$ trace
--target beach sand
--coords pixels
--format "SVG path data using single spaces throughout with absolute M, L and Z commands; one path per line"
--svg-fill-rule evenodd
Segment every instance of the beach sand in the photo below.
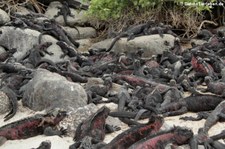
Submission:
M 52 145 L 51 149 L 68 149 L 70 145 L 74 143 L 72 137 L 71 137 L 48 136 L 40 135 L 38 136 L 26 139 L 16 140 L 7 140 L 1 147 L 0 145 L 0 149 L 29 149 L 38 147 L 42 141 L 46 141 L 47 140 L 51 141 L 51 145 Z M 197 114 L 193 113 L 187 113 L 187 114 L 171 117 L 169 117 L 165 118 L 165 123 L 166 127 L 172 127 L 173 125 L 178 126 L 184 126 L 193 130 L 194 133 L 196 134 L 199 128 L 203 127 L 205 120 L 203 120 L 195 122 L 179 120 L 180 116 L 194 116 Z M 14 117 L 6 122 L 3 121 L 3 119 L 4 115 L 0 115 L 0 126 L 2 126 L 6 124 L 26 117 L 31 116 L 37 113 L 43 113 L 43 111 L 41 112 L 35 112 L 27 108 L 23 107 L 22 106 L 20 102 L 18 111 Z M 209 134 L 210 135 L 216 134 L 222 132 L 220 131 L 225 130 L 225 123 L 218 122 L 215 126 L 214 126 L 210 129 Z M 121 130 L 110 134 L 106 135 L 104 142 L 108 143 L 109 142 L 115 137 L 122 132 L 127 129 L 128 129 L 127 125 L 122 123 Z

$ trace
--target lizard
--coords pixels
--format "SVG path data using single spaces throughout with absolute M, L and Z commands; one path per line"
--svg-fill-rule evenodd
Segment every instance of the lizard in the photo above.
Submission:
M 190 96 L 180 100 L 176 102 L 174 102 L 159 108 L 160 109 L 157 109 L 159 113 L 163 114 L 165 116 L 171 116 L 180 115 L 185 113 L 189 111 L 190 112 L 194 112 L 207 111 L 214 110 L 224 99 L 218 96 L 212 95 L 198 95 L 194 96 Z
M 86 136 L 89 136 L 99 141 L 103 141 L 103 140 L 105 136 L 105 121 L 108 116 L 108 115 L 110 111 L 107 107 L 101 107 L 97 112 L 93 114 L 88 118 L 78 125 L 77 129 L 76 130 L 75 135 L 73 139 L 73 140 L 77 142 L 79 141 Z
M 200 144 L 201 145 L 205 145 L 203 146 L 207 149 L 212 149 L 210 148 L 215 149 L 213 148 L 218 149 L 223 149 L 225 148 L 225 144 L 224 144 L 217 140 L 222 139 L 224 139 L 225 137 L 225 133 L 224 133 L 225 131 L 224 130 L 220 133 L 209 137 L 207 133 L 205 133 L 203 129 L 205 128 L 201 128 L 198 130 L 198 134 L 193 137 L 190 142 L 190 148 L 193 149 L 198 149 L 198 145 Z
M 64 54 L 61 55 L 60 58 L 64 58 L 67 54 L 69 57 L 74 57 L 78 56 L 78 52 L 76 51 L 77 50 L 72 47 L 68 46 L 65 42 L 61 41 L 58 41 L 56 44 L 61 48 Z
M 55 18 L 61 15 L 62 15 L 65 23 L 65 25 L 69 25 L 68 24 L 67 16 L 75 17 L 74 16 L 71 12 L 70 7 L 69 9 L 69 4 L 65 1 L 62 2 L 62 7 L 56 7 L 60 10 L 59 11 L 54 17 Z
M 114 39 L 107 50 L 105 51 L 108 52 L 112 49 L 114 45 L 121 37 L 125 37 L 128 36 L 127 40 L 129 40 L 133 39 L 138 35 L 144 33 L 144 35 L 146 31 L 146 34 L 148 29 L 154 22 L 151 20 L 145 23 L 134 26 L 127 29 L 127 31 L 121 33 L 117 36 Z
M 31 148 L 34 149 L 51 149 L 51 142 L 47 140 L 48 141 L 42 141 L 40 145 L 36 148 Z
M 43 134 L 50 136 L 53 135 L 58 135 L 60 136 L 66 134 L 67 130 L 63 128 L 62 128 L 59 130 L 54 130 L 53 127 L 54 127 L 67 116 L 67 112 L 58 110 L 56 111 L 50 112 L 46 114 L 37 114 L 31 117 L 30 117 L 13 122 L 0 127 L 0 134 L 1 138 L 4 138 L 8 140 L 24 139 L 35 136 Z
M 170 143 L 174 144 L 179 145 L 187 144 L 189 140 L 193 135 L 193 132 L 190 130 L 185 128 L 179 127 L 175 127 L 170 130 L 165 131 L 161 131 L 155 134 L 147 136 L 148 137 L 144 138 L 130 146 L 128 149 L 142 149 L 146 148 L 157 149 L 162 149 L 166 147 L 166 145 Z
M 17 50 L 16 48 L 11 48 L 13 49 L 8 49 L 8 50 L 0 54 L 0 61 L 3 62 L 14 54 Z
M 6 121 L 13 117 L 16 113 L 18 108 L 17 96 L 13 90 L 6 86 L 5 86 L 0 89 L 0 90 L 5 93 L 8 97 L 10 101 L 11 105 L 11 109 L 9 113 L 4 117 L 4 121 Z
M 37 65 L 44 55 L 44 53 L 51 55 L 53 55 L 53 53 L 47 51 L 47 48 L 53 44 L 50 42 L 45 42 L 45 43 L 37 45 L 34 45 L 33 48 L 28 51 L 20 60 L 22 63 L 27 62 L 31 64 L 32 64 L 32 65 L 34 68 L 38 66 Z M 26 59 L 28 60 L 25 60 Z
M 205 122 L 201 132 L 207 134 L 208 134 L 209 129 L 214 125 L 220 120 L 224 121 L 225 119 L 225 101 L 222 101 L 208 116 Z
M 52 19 L 53 20 L 44 20 L 43 22 L 43 26 L 41 32 L 42 32 L 39 36 L 39 43 L 41 40 L 42 35 L 47 34 L 49 34 L 53 36 L 61 41 L 63 41 L 67 43 L 69 45 L 73 47 L 74 47 L 78 48 L 80 44 L 70 37 L 60 25 L 58 25 L 56 21 Z
M 195 142 L 195 146 L 197 146 L 197 144 L 203 144 L 205 148 L 209 148 L 210 149 L 210 148 L 223 149 L 225 148 L 225 144 L 220 142 L 220 141 L 217 140 L 224 139 L 225 137 L 225 132 L 224 130 L 222 131 L 218 134 L 208 137 L 209 136 L 204 136 L 204 141 L 200 140 L 203 141 L 199 143 L 195 137 L 196 140 L 194 140 Z
M 87 10 L 89 6 L 86 4 L 81 3 L 80 1 L 74 0 L 59 0 L 57 1 L 62 2 L 66 1 L 69 5 L 71 7 L 75 9 L 80 9 Z M 56 0 L 38 0 L 39 2 L 47 6 L 52 2 Z
M 217 95 L 219 95 L 223 97 L 225 97 L 225 82 L 213 82 L 211 77 L 210 76 L 206 76 L 205 79 L 204 83 L 205 82 L 207 86 L 206 90 L 203 91 L 205 92 L 209 92 L 213 93 Z
M 106 118 L 107 118 L 110 111 L 110 109 L 104 106 L 103 107 L 99 109 L 96 113 L 93 114 L 88 118 L 78 125 L 77 129 L 76 130 L 75 135 L 73 139 L 76 142 L 70 146 L 71 149 L 82 145 L 82 142 L 87 142 L 86 137 L 88 137 L 92 140 L 93 144 L 97 144 L 102 142 L 103 141 L 105 137 L 105 133 L 110 133 L 115 131 L 120 130 L 120 127 L 114 127 L 107 124 L 106 123 Z
M 155 133 L 158 132 L 162 125 L 164 121 L 162 117 L 156 116 L 151 116 L 153 117 L 149 118 L 149 122 L 145 124 L 142 124 L 132 127 L 129 129 L 123 132 L 117 136 L 109 143 L 105 145 L 102 149 L 114 149 L 118 148 L 121 149 L 125 149 L 127 148 L 136 142 L 147 136 Z
M 140 86 L 142 87 L 148 85 L 152 87 L 153 86 L 161 85 L 163 86 L 167 86 L 167 85 L 155 82 L 144 78 L 132 75 L 123 75 L 113 74 L 113 76 L 112 77 L 114 82 L 120 82 L 122 79 L 122 81 L 126 81 L 128 83 L 132 86 L 137 87 L 135 86 Z
M 67 16 L 74 17 L 74 16 L 71 12 L 68 2 L 64 1 L 62 3 L 62 7 L 56 7 L 60 10 L 59 11 L 54 17 L 55 18 L 61 15 L 63 16 L 63 19 L 66 26 L 69 26 L 68 19 L 67 21 Z M 72 27 L 75 28 L 77 30 L 78 34 L 79 36 L 80 34 L 80 33 L 77 27 L 75 26 Z

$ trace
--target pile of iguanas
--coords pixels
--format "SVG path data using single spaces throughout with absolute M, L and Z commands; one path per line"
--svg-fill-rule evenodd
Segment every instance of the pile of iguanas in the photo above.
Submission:
M 1 80 L 0 91 L 5 93 L 9 98 L 11 109 L 4 119 L 6 121 L 13 117 L 16 113 L 18 105 L 17 101 L 23 96 L 23 92 L 19 91 L 21 87 L 32 79 L 32 72 L 38 68 L 43 68 L 66 77 L 68 80 L 79 83 L 87 83 L 89 77 L 95 77 L 102 78 L 103 83 L 85 87 L 88 97 L 88 103 L 92 103 L 96 104 L 113 102 L 119 105 L 117 111 L 112 111 L 106 107 L 101 108 L 78 126 L 74 138 L 75 143 L 70 146 L 70 149 L 80 148 L 87 149 L 131 149 L 146 148 L 161 149 L 172 144 L 172 147 L 185 144 L 189 144 L 192 149 L 197 149 L 199 145 L 203 145 L 207 148 L 213 148 L 220 149 L 224 148 L 225 144 L 217 140 L 225 138 L 225 131 L 213 136 L 208 135 L 209 130 L 216 122 L 225 120 L 225 103 L 224 99 L 225 83 L 225 66 L 224 62 L 225 50 L 225 37 L 223 32 L 211 33 L 210 31 L 202 30 L 197 37 L 207 41 L 205 44 L 199 45 L 192 44 L 191 48 L 183 50 L 180 41 L 176 39 L 172 48 L 160 54 L 147 58 L 141 57 L 145 49 L 139 49 L 135 52 L 115 53 L 112 49 L 114 45 L 121 37 L 125 37 L 129 41 L 139 36 L 155 34 L 159 34 L 163 38 L 163 34 L 170 34 L 177 36 L 170 26 L 162 24 L 158 24 L 154 21 L 148 19 L 145 23 L 130 27 L 117 35 L 107 49 L 90 49 L 89 53 L 82 53 L 76 50 L 80 44 L 66 34 L 62 26 L 58 24 L 54 19 L 50 20 L 45 18 L 43 22 L 35 21 L 39 17 L 43 17 L 43 15 L 32 13 L 27 15 L 13 14 L 11 19 L 12 21 L 6 25 L 22 29 L 29 28 L 39 31 L 40 33 L 39 43 L 31 48 L 21 59 L 17 60 L 12 56 L 18 49 L 8 49 L 0 55 L 0 60 Z M 2 144 L 7 140 L 24 139 L 42 134 L 49 135 L 65 135 L 68 129 L 54 129 L 57 124 L 67 116 L 67 112 L 63 111 L 56 112 L 39 115 L 16 121 L 0 127 L 0 144 Z M 206 119 L 204 126 L 199 130 L 198 134 L 194 135 L 191 129 L 175 126 L 167 130 L 161 130 L 162 126 L 165 122 L 163 117 L 180 115 L 188 112 L 196 112 L 198 117 L 181 117 L 182 120 L 195 120 Z M 59 40 L 56 44 L 61 48 L 63 53 L 60 57 L 64 59 L 67 55 L 69 58 L 60 62 L 55 63 L 49 59 L 42 58 L 45 54 L 52 55 L 47 49 L 52 43 L 51 42 L 41 43 L 42 35 L 48 34 Z M 105 134 L 120 130 L 119 126 L 112 126 L 106 123 L 107 116 L 117 117 L 123 122 L 127 124 L 130 128 L 117 136 L 108 143 L 104 143 Z M 59 12 L 55 17 L 62 15 L 64 19 L 65 24 L 68 25 L 67 16 L 72 16 L 69 7 L 74 8 L 78 6 L 83 9 L 87 9 L 88 7 L 72 0 L 61 1 L 63 6 L 59 8 Z M 51 142 L 43 141 L 37 149 L 45 148 L 46 149 L 51 148 Z M 112 92 L 111 90 L 115 84 L 120 84 L 119 92 Z M 149 119 L 148 123 L 140 123 L 139 119 Z M 184 92 L 191 92 L 190 96 L 184 98 Z M 47 5 L 53 0 L 40 1 Z M 207 88 L 199 88 L 200 85 Z M 107 101 L 102 99 L 107 97 Z

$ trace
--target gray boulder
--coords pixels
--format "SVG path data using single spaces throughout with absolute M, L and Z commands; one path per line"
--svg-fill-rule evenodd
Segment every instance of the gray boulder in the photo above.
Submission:
M 59 108 L 64 109 L 68 111 L 73 111 L 78 108 L 83 106 L 86 105 L 87 101 L 87 96 L 85 91 L 81 85 L 69 81 L 64 77 L 58 74 L 49 72 L 49 71 L 42 69 L 37 69 L 32 80 L 25 86 L 23 87 L 24 93 L 22 100 L 23 105 L 35 111 L 39 111 L 41 110 L 55 108 Z
M 110 45 L 112 41 L 112 39 L 106 39 L 104 40 L 103 40 L 99 42 L 93 44 L 89 49 L 98 49 L 103 48 L 107 49 Z
M 175 37 L 169 34 L 164 34 L 164 37 L 162 38 L 157 34 L 158 35 L 154 35 L 142 36 L 134 38 L 133 40 L 127 41 L 127 38 L 122 38 L 116 42 L 113 48 L 111 49 L 117 53 L 125 52 L 126 51 L 133 52 L 140 48 L 144 49 L 144 53 L 143 55 L 144 57 L 148 57 L 156 54 L 160 54 L 164 51 L 169 49 L 174 46 L 174 43 Z M 91 49 L 106 48 L 108 48 L 113 40 L 114 39 L 109 40 L 109 39 L 106 40 L 92 45 Z
M 0 47 L 0 55 L 6 52 L 5 48 L 1 46 Z
M 76 24 L 82 24 L 86 23 L 88 19 L 87 18 L 85 14 L 86 11 L 83 10 L 79 11 L 81 10 L 76 10 L 72 8 L 70 8 L 71 12 L 73 16 L 74 17 L 68 16 L 67 17 L 67 18 L 69 26 L 74 26 Z M 47 9 L 46 13 L 45 11 L 45 16 L 49 18 L 49 19 L 53 19 L 55 18 L 55 19 L 56 21 L 57 22 L 62 25 L 65 26 L 65 23 L 62 15 L 61 15 L 57 17 L 56 18 L 53 16 L 57 15 L 57 14 L 59 11 L 58 7 L 60 7 L 63 5 L 59 2 L 55 1 L 56 2 L 51 2 Z
M 77 49 L 77 51 L 84 53 L 89 51 L 88 50 L 91 46 L 92 44 L 91 39 L 82 39 L 78 40 L 76 40 L 80 45 Z
M 10 17 L 9 16 L 4 10 L 0 9 L 0 25 L 4 25 L 4 24 L 9 22 L 10 21 Z
M 64 29 L 66 32 L 68 36 L 69 36 L 73 39 L 81 39 L 92 38 L 96 36 L 96 34 L 97 34 L 95 29 L 91 27 L 77 27 L 77 30 L 78 28 L 80 34 L 78 34 L 78 31 L 74 28 L 68 27 L 64 27 Z
M 1 36 L 0 37 L 0 45 L 8 49 L 16 48 L 17 49 L 17 53 L 16 51 L 13 56 L 18 60 L 19 60 L 25 55 L 27 51 L 33 48 L 33 46 L 38 44 L 38 38 L 40 34 L 40 32 L 33 30 L 29 29 L 25 29 L 23 30 L 19 28 L 12 27 L 6 26 L 4 26 L 0 28 L 0 29 L 2 32 Z M 41 43 L 46 42 L 55 42 L 58 41 L 54 38 L 48 35 L 44 35 L 41 41 Z

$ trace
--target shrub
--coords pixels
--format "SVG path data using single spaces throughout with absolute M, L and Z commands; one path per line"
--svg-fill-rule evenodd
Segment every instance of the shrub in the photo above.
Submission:
M 102 20 L 111 19 L 116 19 L 120 17 L 126 9 L 129 9 L 133 11 L 147 10 L 151 10 L 155 8 L 160 9 L 164 2 L 163 2 L 160 0 L 91 0 L 91 6 L 90 4 L 89 14 L 98 18 Z M 193 9 L 193 7 L 195 11 L 199 13 L 203 10 L 209 10 L 209 6 L 203 6 L 202 0 L 173 0 L 175 1 L 170 1 L 170 3 L 176 3 L 176 4 L 181 6 L 182 8 L 182 4 L 194 4 L 191 6 L 185 7 L 188 9 Z M 211 2 L 214 2 L 216 0 L 211 0 Z

